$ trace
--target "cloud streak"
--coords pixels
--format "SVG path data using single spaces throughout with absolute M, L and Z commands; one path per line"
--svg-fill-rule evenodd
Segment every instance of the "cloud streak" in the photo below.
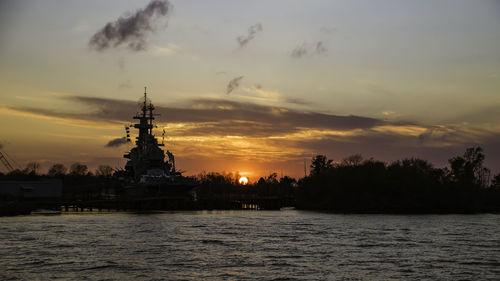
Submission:
M 241 47 L 242 47 L 246 46 L 249 42 L 255 38 L 255 35 L 263 30 L 262 24 L 258 23 L 257 24 L 250 26 L 246 35 L 237 37 L 237 41 L 240 46 Z
M 123 138 L 117 138 L 110 141 L 104 146 L 106 147 L 118 147 L 127 143 L 127 141 L 126 137 L 121 137 Z
M 301 43 L 303 44 L 297 46 L 296 48 L 292 50 L 291 55 L 292 57 L 296 58 L 300 58 L 306 55 L 307 55 L 308 52 L 307 47 L 305 43 Z
M 319 55 L 321 55 L 326 54 L 327 50 L 326 46 L 324 45 L 322 41 L 318 41 L 315 45 L 315 53 Z
M 156 24 L 158 20 L 167 15 L 171 8 L 171 4 L 165 0 L 164 1 L 154 0 L 149 3 L 144 9 L 137 10 L 135 14 L 128 16 L 118 18 L 115 22 L 109 22 L 99 31 L 92 36 L 89 42 L 90 47 L 98 51 L 102 51 L 111 48 L 115 48 L 125 44 L 129 50 L 138 51 L 146 49 L 146 39 L 148 35 L 156 30 Z
M 291 51 L 290 56 L 294 58 L 301 58 L 308 55 L 314 55 L 323 56 L 327 54 L 328 50 L 325 45 L 322 41 L 317 41 L 316 43 L 312 45 L 312 46 L 304 42 L 296 47 Z
M 315 112 L 223 99 L 198 99 L 188 100 L 185 104 L 172 107 L 156 104 L 156 113 L 160 114 L 157 124 L 168 132 L 167 144 L 179 154 L 189 158 L 206 157 L 210 159 L 238 159 L 267 162 L 272 161 L 296 161 L 300 167 L 304 157 L 308 158 L 317 153 L 327 154 L 330 158 L 338 159 L 356 153 L 387 161 L 413 156 L 425 158 L 439 164 L 445 164 L 449 157 L 460 154 L 466 146 L 482 145 L 493 160 L 500 153 L 499 132 L 473 127 L 446 125 L 425 125 L 412 122 L 392 121 L 360 116 L 341 116 L 327 113 Z M 137 101 L 90 97 L 75 95 L 55 96 L 68 102 L 68 112 L 28 107 L 3 107 L 14 113 L 40 118 L 54 119 L 76 125 L 90 121 L 95 127 L 118 128 L 131 122 L 131 117 L 138 109 Z M 125 143 L 124 137 L 109 141 L 108 147 L 115 147 Z M 69 108 L 82 108 L 81 112 L 70 111 Z M 500 167 L 500 162 L 496 161 L 489 165 Z
M 231 128 L 233 125 L 234 133 L 238 134 L 237 125 L 245 132 L 249 127 L 248 133 L 259 135 L 288 133 L 296 131 L 300 128 L 309 128 L 339 130 L 350 130 L 360 128 L 364 129 L 387 124 L 387 121 L 372 118 L 357 116 L 341 116 L 323 113 L 293 110 L 285 107 L 266 106 L 248 102 L 240 102 L 222 99 L 193 99 L 183 107 L 167 107 L 156 104 L 156 111 L 169 123 L 194 123 L 210 126 L 226 133 L 231 133 L 222 127 Z M 84 112 L 68 112 L 30 107 L 7 107 L 8 109 L 21 113 L 52 118 L 99 122 L 110 124 L 117 124 L 130 122 L 132 114 L 138 111 L 137 102 L 133 101 L 81 96 L 77 95 L 59 96 L 70 103 L 75 103 L 90 109 Z M 200 130 L 202 126 L 198 126 L 196 130 Z M 68 108 L 73 107 L 68 104 Z
M 234 78 L 231 80 L 229 82 L 226 89 L 226 94 L 230 94 L 231 92 L 239 87 L 240 83 L 244 76 L 240 76 L 235 78 Z
M 402 146 L 443 147 L 479 143 L 483 140 L 490 139 L 494 136 L 498 136 L 499 132 L 485 130 L 479 128 L 459 127 L 451 125 L 424 125 L 412 122 L 391 121 L 361 116 L 343 116 L 324 113 L 298 110 L 284 107 L 261 105 L 249 102 L 243 102 L 221 99 L 193 99 L 184 105 L 175 107 L 168 107 L 156 104 L 156 112 L 160 114 L 159 122 L 166 126 L 170 136 L 185 137 L 189 136 L 196 138 L 210 136 L 237 136 L 249 138 L 268 138 L 283 141 L 287 139 L 292 140 L 315 140 L 328 139 L 372 147 L 370 140 L 374 138 L 382 142 L 397 143 Z M 129 123 L 134 112 L 138 110 L 137 103 L 133 101 L 81 96 L 77 95 L 59 96 L 73 104 L 72 108 L 75 104 L 90 109 L 84 112 L 67 112 L 29 107 L 6 107 L 14 112 L 44 118 L 54 118 L 58 120 L 75 120 L 75 123 L 88 121 L 108 127 L 114 124 L 122 124 Z

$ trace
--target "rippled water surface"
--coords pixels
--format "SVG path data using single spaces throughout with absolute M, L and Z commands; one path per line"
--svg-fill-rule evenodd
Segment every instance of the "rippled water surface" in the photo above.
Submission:
M 186 212 L 143 214 L 119 213 L 39 216 L 0 217 L 0 280 L 70 279 L 87 280 L 324 280 L 500 280 L 500 215 L 342 215 L 291 210 L 287 211 L 254 211 Z

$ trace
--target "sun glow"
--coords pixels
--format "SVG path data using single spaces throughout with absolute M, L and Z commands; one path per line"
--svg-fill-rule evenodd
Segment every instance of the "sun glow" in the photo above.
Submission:
M 248 178 L 243 176 L 244 177 L 240 177 L 239 179 L 239 183 L 242 185 L 247 185 L 248 183 Z

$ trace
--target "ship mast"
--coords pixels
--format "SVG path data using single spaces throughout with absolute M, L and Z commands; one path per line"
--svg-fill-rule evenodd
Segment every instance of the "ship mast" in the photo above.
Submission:
M 129 153 L 124 155 L 125 158 L 130 159 L 126 165 L 126 170 L 132 173 L 136 180 L 150 171 L 159 170 L 166 171 L 169 173 L 173 170 L 174 164 L 170 164 L 173 160 L 173 155 L 169 154 L 169 162 L 164 162 L 165 152 L 160 147 L 164 146 L 164 143 L 159 144 L 153 133 L 154 126 L 153 121 L 158 114 L 154 114 L 155 107 L 153 105 L 147 98 L 147 89 L 145 86 L 144 96 L 144 100 L 139 103 L 141 105 L 141 112 L 136 114 L 133 118 L 139 121 L 132 126 L 136 129 L 138 129 L 139 133 L 135 140 L 136 146 Z
M 142 111 L 141 115 L 134 116 L 133 118 L 139 120 L 139 123 L 134 124 L 134 128 L 139 129 L 139 135 L 136 142 L 137 147 L 143 152 L 147 150 L 147 141 L 148 135 L 151 135 L 153 126 L 152 121 L 154 118 L 152 112 L 154 108 L 151 103 L 148 108 L 147 102 L 147 91 L 146 93 L 147 88 L 145 86 L 144 99 L 143 105 L 141 111 Z M 150 112 L 148 117 L 148 109 Z

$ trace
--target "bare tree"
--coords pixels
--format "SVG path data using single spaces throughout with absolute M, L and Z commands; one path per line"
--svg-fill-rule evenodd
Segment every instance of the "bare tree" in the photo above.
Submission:
M 67 171 L 67 169 L 63 164 L 57 163 L 58 164 L 54 164 L 48 171 L 48 175 L 53 177 L 54 176 L 58 176 L 65 175 Z
M 113 172 L 113 168 L 108 165 L 98 165 L 100 166 L 96 169 L 95 174 L 97 176 L 105 176 L 103 177 L 111 176 Z
M 86 175 L 88 171 L 88 167 L 86 165 L 76 162 L 78 163 L 73 163 L 70 167 L 70 174 L 74 175 L 78 175 L 81 176 Z
M 40 168 L 40 164 L 37 162 L 31 162 L 27 164 L 25 169 L 22 171 L 26 174 L 29 174 L 34 175 L 38 174 L 39 168 Z
M 357 154 L 352 155 L 344 158 L 342 161 L 342 165 L 345 166 L 357 166 L 361 164 L 363 160 L 363 158 L 361 154 L 357 153 Z
M 312 161 L 310 167 L 311 175 L 319 174 L 333 167 L 333 160 L 329 159 L 324 155 L 317 155 L 312 158 Z

